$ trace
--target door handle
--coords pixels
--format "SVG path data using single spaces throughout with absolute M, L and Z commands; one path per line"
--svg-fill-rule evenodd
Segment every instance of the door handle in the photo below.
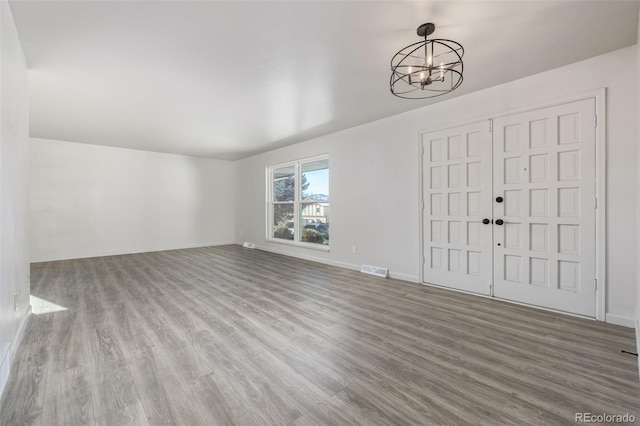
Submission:
M 496 221 L 495 219 L 495 224 L 498 225 L 503 225 L 504 223 L 505 222 L 501 219 L 497 219 Z
M 498 203 L 502 203 L 504 201 L 503 197 L 499 196 L 497 197 L 496 198 L 496 202 Z
M 485 224 L 485 225 L 490 223 L 490 220 L 487 218 L 486 218 L 482 220 L 482 223 Z

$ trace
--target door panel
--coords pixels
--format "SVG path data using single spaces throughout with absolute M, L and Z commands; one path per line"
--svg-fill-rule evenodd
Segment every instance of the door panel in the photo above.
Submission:
M 482 219 L 491 218 L 491 142 L 488 121 L 435 132 L 422 134 L 423 157 L 424 243 L 424 281 L 452 288 L 488 295 L 490 291 L 492 270 L 491 243 L 492 233 L 490 224 L 483 224 Z
M 595 100 L 590 99 L 549 108 L 514 115 L 494 120 L 493 141 L 494 220 L 503 219 L 504 225 L 494 225 L 494 296 L 516 301 L 589 316 L 595 315 Z M 505 199 L 501 204 L 494 200 L 499 195 Z

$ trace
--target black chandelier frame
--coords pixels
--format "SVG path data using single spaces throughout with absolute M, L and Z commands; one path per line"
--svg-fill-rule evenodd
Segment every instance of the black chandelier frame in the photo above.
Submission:
M 456 89 L 463 83 L 463 62 L 464 48 L 460 43 L 447 39 L 427 39 L 435 30 L 435 24 L 427 23 L 418 27 L 417 35 L 425 39 L 409 45 L 396 53 L 391 60 L 391 66 L 390 89 L 392 94 L 398 97 L 408 99 L 425 99 L 444 95 Z M 447 61 L 436 65 L 436 59 L 447 56 Z M 419 55 L 424 51 L 424 56 Z M 416 62 L 421 60 L 422 64 Z

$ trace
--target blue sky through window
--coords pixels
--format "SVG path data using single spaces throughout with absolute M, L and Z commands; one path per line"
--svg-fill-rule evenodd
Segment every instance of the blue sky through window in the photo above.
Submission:
M 323 194 L 329 196 L 329 188 L 328 169 L 322 169 L 318 170 L 303 172 L 309 182 L 309 186 L 305 192 L 307 194 L 312 194 L 316 195 Z

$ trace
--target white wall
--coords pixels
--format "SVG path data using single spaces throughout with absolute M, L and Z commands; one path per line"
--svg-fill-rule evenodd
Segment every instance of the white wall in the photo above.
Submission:
M 486 118 L 532 105 L 540 105 L 559 98 L 607 87 L 607 252 L 607 321 L 634 326 L 636 291 L 636 209 L 637 136 L 636 131 L 638 83 L 636 79 L 637 48 L 633 46 L 547 72 L 298 144 L 258 155 L 239 161 L 237 171 L 236 242 L 251 241 L 263 249 L 354 268 L 362 263 L 388 267 L 392 276 L 417 282 L 419 275 L 419 131 Z M 331 251 L 324 252 L 265 241 L 265 166 L 325 153 L 330 155 L 331 181 Z M 351 253 L 352 245 L 358 245 L 358 254 Z
M 29 152 L 27 71 L 26 64 L 10 10 L 6 0 L 0 0 L 0 194 L 0 394 L 4 388 L 14 355 L 30 308 L 29 303 L 30 282 L 29 277 L 28 214 L 28 156 Z M 14 307 L 14 295 L 17 308 Z
M 235 178 L 235 163 L 227 161 L 33 138 L 31 142 L 31 258 L 33 262 L 161 250 L 234 243 Z

